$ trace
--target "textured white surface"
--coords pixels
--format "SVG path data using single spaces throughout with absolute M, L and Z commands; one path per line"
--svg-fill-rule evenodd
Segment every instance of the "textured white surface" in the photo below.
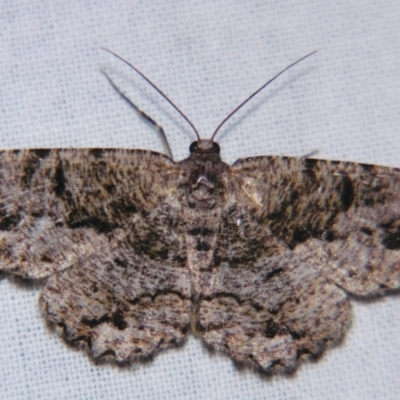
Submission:
M 232 119 L 218 137 L 224 159 L 232 163 L 236 158 L 259 154 L 303 155 L 317 149 L 321 158 L 344 159 L 399 167 L 400 87 L 399 63 L 400 3 L 396 0 L 378 2 L 371 0 L 325 2 L 317 1 L 179 1 L 32 1 L 1 0 L 0 8 L 0 148 L 57 147 L 121 147 L 163 149 L 157 133 L 151 130 L 112 89 L 99 70 L 103 67 L 135 101 L 165 128 L 176 160 L 184 158 L 194 135 L 184 121 L 150 88 L 123 64 L 99 49 L 104 45 L 131 61 L 158 85 L 190 118 L 204 137 L 209 137 L 216 126 L 237 104 L 273 75 L 296 59 L 316 49 L 318 53 L 285 74 Z M 354 302 L 354 322 L 342 346 L 327 353 L 320 361 L 301 367 L 295 376 L 266 379 L 250 371 L 239 372 L 227 357 L 210 354 L 192 335 L 183 348 L 160 354 L 153 362 L 128 369 L 93 365 L 84 354 L 70 349 L 45 327 L 37 306 L 38 289 L 29 289 L 2 279 L 0 283 L 0 391 L 2 398 L 35 399 L 110 399 L 319 399 L 396 399 L 400 390 L 400 296 L 393 296 L 372 302 Z

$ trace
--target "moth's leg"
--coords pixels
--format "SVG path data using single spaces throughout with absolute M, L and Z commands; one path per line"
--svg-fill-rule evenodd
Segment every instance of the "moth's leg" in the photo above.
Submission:
M 231 356 L 235 361 L 250 364 L 265 371 L 291 371 L 295 369 L 300 358 L 304 356 L 319 356 L 327 347 L 340 341 L 348 326 L 350 319 L 350 303 L 344 291 L 326 279 L 321 272 L 317 257 L 313 258 L 312 249 L 298 247 L 297 252 L 288 251 L 281 255 L 267 259 L 264 264 L 226 267 L 225 272 L 213 280 L 218 283 L 211 289 L 205 289 L 203 297 L 198 303 L 197 329 L 208 345 Z
M 93 358 L 121 362 L 148 357 L 159 351 L 176 345 L 183 341 L 189 325 L 190 298 L 188 281 L 183 266 L 177 263 L 153 261 L 138 255 L 127 241 L 123 243 L 117 243 L 106 253 L 94 255 L 63 272 L 53 275 L 44 288 L 40 300 L 44 315 L 48 322 L 71 344 L 84 347 Z
M 313 150 L 309 152 L 304 155 L 301 156 L 302 159 L 306 159 L 314 156 L 318 154 L 320 150 L 318 149 L 314 149 L 316 150 Z
M 114 89 L 117 91 L 119 95 L 131 105 L 143 119 L 155 128 L 158 132 L 160 136 L 165 150 L 168 156 L 173 159 L 172 151 L 170 147 L 164 130 L 161 125 L 160 125 L 153 119 L 147 114 L 143 111 L 129 98 L 123 93 L 121 89 L 117 87 L 117 86 L 111 79 L 105 71 L 101 71 L 105 76 Z

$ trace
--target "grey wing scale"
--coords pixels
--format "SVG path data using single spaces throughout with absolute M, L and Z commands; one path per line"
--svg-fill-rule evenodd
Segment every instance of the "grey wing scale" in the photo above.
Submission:
M 230 355 L 238 361 L 252 364 L 264 370 L 293 370 L 302 356 L 318 356 L 328 347 L 342 339 L 350 320 L 350 304 L 347 293 L 363 296 L 382 294 L 387 290 L 398 288 L 400 284 L 400 172 L 396 169 L 342 162 L 282 157 L 257 157 L 237 161 L 230 169 L 230 192 L 235 194 L 223 213 L 214 267 L 204 279 L 203 296 L 199 305 L 198 330 L 209 345 Z
M 188 326 L 189 284 L 184 270 L 185 250 L 179 235 L 172 227 L 179 214 L 179 205 L 173 197 L 180 175 L 180 167 L 167 157 L 150 151 L 109 149 L 55 149 L 39 150 L 4 151 L 0 153 L 0 256 L 1 270 L 30 279 L 49 278 L 40 298 L 46 320 L 61 333 L 68 342 L 85 346 L 93 357 L 107 356 L 121 362 L 140 356 L 149 356 L 153 352 L 180 342 Z

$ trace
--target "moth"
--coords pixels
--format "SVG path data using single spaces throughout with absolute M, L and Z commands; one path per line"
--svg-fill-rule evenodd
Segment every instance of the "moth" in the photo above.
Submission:
M 211 139 L 201 139 L 191 122 L 163 93 L 127 61 L 117 56 L 137 71 L 176 108 L 195 130 L 199 139 L 191 144 L 189 157 L 177 163 L 168 155 L 147 150 L 111 149 L 48 149 L 8 150 L 0 152 L 0 246 L 1 270 L 25 279 L 43 281 L 40 304 L 45 319 L 68 343 L 83 349 L 95 360 L 114 361 L 121 364 L 151 357 L 158 352 L 182 344 L 189 331 L 201 337 L 207 346 L 230 356 L 235 362 L 249 365 L 266 372 L 293 372 L 303 359 L 317 357 L 343 338 L 351 318 L 350 294 L 362 298 L 384 294 L 400 286 L 400 170 L 381 166 L 305 158 L 266 156 L 239 159 L 231 166 L 222 161 L 214 137 L 225 121 L 270 82 L 300 60 L 287 67 L 235 109 L 219 126 Z M 161 127 L 139 110 L 151 122 L 164 134 Z

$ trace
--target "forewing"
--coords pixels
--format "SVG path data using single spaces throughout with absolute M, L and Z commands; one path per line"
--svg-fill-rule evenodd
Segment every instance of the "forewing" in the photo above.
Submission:
M 163 203 L 175 189 L 180 173 L 179 167 L 170 159 L 162 155 L 148 151 L 115 149 L 44 149 L 40 150 L 12 150 L 0 152 L 0 269 L 28 278 L 43 278 L 68 267 L 97 251 L 108 246 L 119 230 L 123 231 L 130 218 L 136 214 L 150 212 L 156 206 Z
M 398 288 L 400 283 L 400 169 L 344 162 L 284 157 L 256 157 L 237 161 L 231 170 L 239 188 L 238 203 L 243 204 L 256 223 L 261 225 L 282 241 L 291 249 L 295 249 L 299 244 L 307 242 L 308 246 L 316 252 L 323 252 L 325 259 L 321 265 L 328 279 L 351 293 L 361 296 L 380 294 L 385 290 Z

